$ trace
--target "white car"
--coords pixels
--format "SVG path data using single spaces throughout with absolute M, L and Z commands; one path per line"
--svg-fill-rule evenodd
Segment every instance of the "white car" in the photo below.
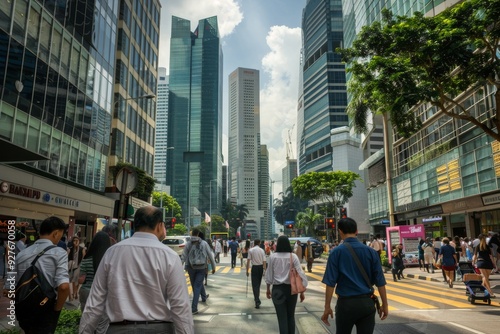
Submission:
M 161 242 L 166 245 L 176 252 L 179 256 L 181 256 L 186 245 L 188 240 L 189 240 L 190 236 L 168 236 Z

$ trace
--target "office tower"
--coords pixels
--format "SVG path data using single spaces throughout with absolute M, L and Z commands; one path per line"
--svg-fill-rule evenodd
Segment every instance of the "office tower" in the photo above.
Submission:
M 335 48 L 342 46 L 343 36 L 342 0 L 318 0 L 314 1 L 308 1 L 303 11 L 302 24 L 302 36 L 303 42 L 301 56 L 302 61 L 301 68 L 303 84 L 301 88 L 298 111 L 302 114 L 298 115 L 298 153 L 299 175 L 312 171 L 331 171 L 333 162 L 332 149 L 330 142 L 330 130 L 337 127 L 348 125 L 348 118 L 345 112 L 347 103 L 345 69 L 339 54 L 335 53 Z
M 227 185 L 228 175 L 228 167 L 227 165 L 223 165 L 222 168 L 222 175 L 221 180 L 222 178 L 222 184 L 221 188 L 222 190 L 221 203 L 227 203 L 229 199 L 227 189 L 228 189 Z
M 104 196 L 106 182 L 113 103 L 113 92 L 118 9 L 116 1 L 89 1 L 48 1 L 0 1 L 0 149 L 1 153 L 0 168 L 0 213 L 2 218 L 15 219 L 21 229 L 35 233 L 33 228 L 50 215 L 56 215 L 70 223 L 70 234 L 81 233 L 82 237 L 92 235 L 92 228 L 97 217 L 110 216 L 113 210 L 114 201 Z
M 260 136 L 260 121 L 259 70 L 238 68 L 229 75 L 228 84 L 229 120 L 228 165 L 228 189 L 230 198 L 236 198 L 238 205 L 244 204 L 248 210 L 247 220 L 256 222 L 256 233 L 260 233 L 260 222 L 262 214 L 259 210 L 259 174 Z
M 286 165 L 282 170 L 282 191 L 285 193 L 292 184 L 292 180 L 296 177 L 297 177 L 297 160 L 295 159 L 287 159 Z
M 117 33 L 117 46 L 114 87 L 114 96 L 111 151 L 108 166 L 112 167 L 121 162 L 129 163 L 145 171 L 149 176 L 153 176 L 155 127 L 155 116 L 156 110 L 155 101 L 158 73 L 158 54 L 160 15 L 160 0 L 141 1 L 123 0 L 120 4 L 120 12 Z M 112 185 L 112 180 L 108 180 L 108 186 Z
M 190 21 L 173 16 L 170 53 L 169 90 L 168 146 L 175 148 L 167 155 L 167 170 L 173 172 L 167 174 L 167 184 L 171 186 L 172 194 L 181 206 L 188 227 L 199 221 L 204 212 L 219 211 L 221 201 L 222 145 L 222 53 L 216 16 L 200 20 L 194 32 L 190 32 Z
M 269 240 L 272 236 L 272 232 L 271 215 L 269 201 L 270 189 L 269 166 L 269 153 L 266 145 L 260 145 L 259 160 L 258 183 L 258 187 L 259 209 L 262 212 L 260 226 L 260 237 L 264 240 Z
M 154 161 L 154 177 L 160 185 L 166 185 L 166 175 L 168 172 L 166 166 L 166 160 L 167 156 L 173 148 L 168 146 L 167 138 L 168 130 L 168 114 L 169 78 L 166 74 L 166 68 L 160 67 L 158 70 L 158 80 L 156 112 L 155 144 Z

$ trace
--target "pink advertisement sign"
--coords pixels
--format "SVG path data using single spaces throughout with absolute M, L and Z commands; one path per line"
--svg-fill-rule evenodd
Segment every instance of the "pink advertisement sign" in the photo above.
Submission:
M 424 225 L 420 224 L 418 225 L 409 225 L 399 226 L 399 229 L 401 238 L 424 238 L 425 236 Z

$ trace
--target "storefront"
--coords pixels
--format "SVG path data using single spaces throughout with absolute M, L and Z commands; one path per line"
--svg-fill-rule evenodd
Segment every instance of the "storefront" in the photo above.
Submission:
M 50 216 L 58 216 L 70 225 L 68 232 L 69 236 L 79 233 L 84 238 L 89 232 L 88 226 L 93 227 L 97 217 L 112 216 L 114 204 L 114 200 L 102 195 L 64 184 L 60 182 L 5 165 L 0 165 L 0 220 L 14 220 L 22 231 L 29 230 L 33 232 L 44 219 Z

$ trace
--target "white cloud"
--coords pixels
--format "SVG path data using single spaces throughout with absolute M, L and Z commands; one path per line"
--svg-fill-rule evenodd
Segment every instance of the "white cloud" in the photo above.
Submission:
M 261 90 L 261 142 L 268 145 L 270 160 L 270 175 L 273 180 L 281 180 L 281 169 L 286 165 L 286 142 L 291 138 L 291 158 L 296 158 L 296 128 L 299 76 L 299 63 L 301 44 L 301 29 L 282 26 L 273 26 L 268 33 L 266 41 L 271 51 L 262 58 L 262 67 L 264 76 L 269 76 L 269 80 Z M 275 184 L 274 192 L 279 191 L 280 185 Z
M 217 16 L 220 38 L 228 36 L 233 32 L 237 25 L 241 23 L 243 19 L 243 14 L 237 1 L 233 0 L 212 0 L 208 1 L 188 0 L 161 0 L 162 9 L 161 14 L 161 30 L 160 53 L 162 56 L 159 63 L 161 67 L 167 67 L 168 73 L 168 59 L 170 52 L 171 20 L 172 16 L 176 16 L 191 21 L 191 32 L 195 29 L 200 19 L 208 18 L 213 16 Z

